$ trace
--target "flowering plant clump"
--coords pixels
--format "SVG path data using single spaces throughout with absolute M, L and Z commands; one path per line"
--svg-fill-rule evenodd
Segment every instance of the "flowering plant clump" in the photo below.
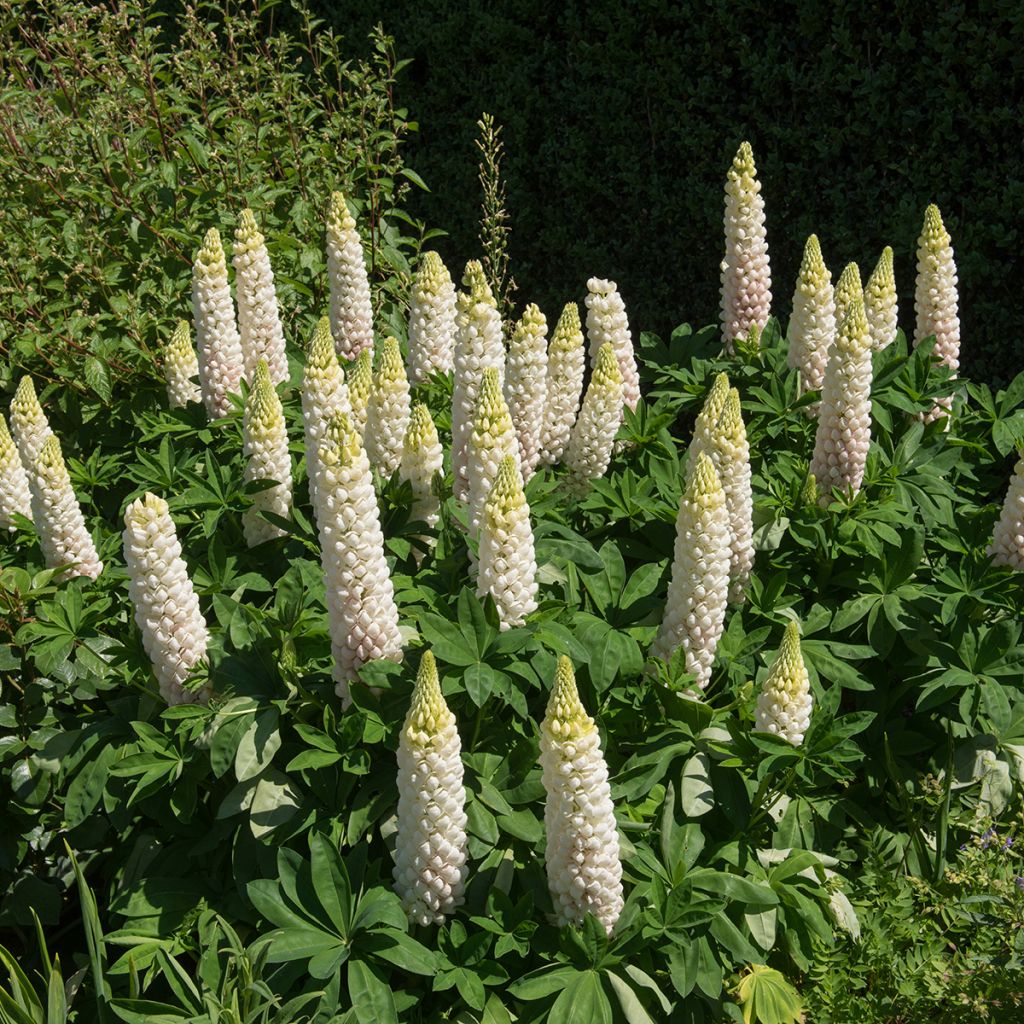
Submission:
M 388 478 L 398 467 L 401 460 L 403 445 L 410 418 L 410 391 L 398 341 L 393 336 L 384 340 L 379 366 L 374 378 L 368 403 L 364 433 L 366 450 L 372 466 Z
M 417 385 L 436 372 L 446 373 L 452 371 L 454 343 L 456 328 L 456 293 L 450 274 L 438 253 L 430 250 L 422 255 L 413 283 L 410 299 L 409 330 L 409 381 Z
M 32 516 L 28 481 L 15 444 L 10 434 L 5 417 L 0 416 L 0 529 L 6 529 L 12 532 L 17 528 L 13 517 L 16 513 L 30 519 Z
M 247 459 L 245 482 L 264 482 L 272 484 L 253 495 L 253 506 L 244 514 L 243 525 L 247 543 L 250 547 L 285 535 L 285 530 L 267 519 L 262 513 L 267 512 L 281 518 L 287 518 L 292 506 L 292 477 L 287 431 L 281 402 L 271 381 L 266 361 L 261 359 L 257 365 L 246 404 L 243 422 L 243 451 Z
M 520 460 L 524 480 L 528 481 L 534 472 L 540 456 L 541 437 L 547 402 L 547 321 L 537 306 L 531 303 L 526 308 L 512 335 L 506 357 L 505 395 L 519 444 Z
M 328 277 L 330 289 L 330 323 L 338 355 L 345 360 L 354 360 L 365 348 L 373 349 L 373 315 L 370 291 L 362 244 L 354 218 L 350 214 L 344 195 L 337 191 L 332 193 L 328 204 L 326 220 L 326 246 Z
M 179 321 L 163 351 L 163 365 L 170 408 L 184 407 L 190 402 L 197 402 L 201 400 L 200 390 L 195 380 L 199 376 L 198 360 L 192 345 L 191 338 L 187 322 Z
M 812 234 L 807 240 L 793 297 L 791 318 L 788 329 L 788 366 L 799 371 L 801 393 L 820 390 L 823 382 L 828 355 L 835 333 L 835 303 L 831 275 L 824 262 L 818 238 Z M 811 415 L 817 412 L 818 404 L 807 409 Z
M 791 621 L 787 626 L 779 652 L 764 683 L 757 701 L 756 726 L 758 730 L 775 734 L 798 746 L 802 743 L 809 727 L 813 704 L 807 670 L 801 654 L 799 625 Z
M 540 464 L 555 465 L 561 460 L 579 409 L 583 388 L 585 365 L 583 333 L 577 303 L 567 303 L 557 323 L 548 349 L 545 392 L 544 419 L 541 438 Z

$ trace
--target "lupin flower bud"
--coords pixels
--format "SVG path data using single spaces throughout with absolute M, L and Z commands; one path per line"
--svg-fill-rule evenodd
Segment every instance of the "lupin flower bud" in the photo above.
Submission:
M 590 357 L 592 366 L 596 363 L 598 353 L 604 344 L 610 343 L 615 353 L 623 383 L 623 400 L 631 411 L 635 409 L 640 396 L 639 378 L 632 341 L 624 304 L 615 282 L 594 278 L 587 281 L 588 293 L 585 302 L 587 309 L 587 332 L 590 343 Z
M 802 743 L 810 724 L 812 701 L 808 673 L 801 654 L 799 626 L 795 621 L 787 625 L 778 655 L 768 674 L 758 698 L 755 718 L 757 731 L 778 735 L 797 747 Z
M 820 504 L 826 507 L 831 501 L 834 488 L 849 497 L 855 496 L 861 487 L 870 442 L 872 365 L 871 358 L 871 342 L 862 297 L 852 298 L 847 316 L 840 322 L 827 367 L 822 392 L 822 400 L 811 466 L 818 487 Z
M 398 340 L 389 336 L 384 342 L 378 371 L 374 377 L 367 409 L 366 427 L 364 433 L 366 450 L 372 466 L 388 479 L 401 463 L 403 444 L 410 417 L 410 391 Z
M 898 310 L 892 247 L 886 246 L 864 289 L 865 310 L 874 351 L 886 348 L 895 338 L 898 326 Z
M 579 409 L 583 386 L 585 366 L 583 335 L 577 303 L 567 303 L 556 325 L 548 351 L 546 382 L 546 396 L 540 462 L 554 466 L 561 460 Z
M 442 696 L 433 654 L 428 650 L 423 654 L 411 702 L 399 739 L 397 780 L 399 795 L 393 876 L 396 890 L 411 923 L 422 925 L 439 924 L 463 902 L 463 891 L 467 875 L 466 798 L 460 741 L 455 718 Z
M 790 367 L 800 372 L 800 394 L 821 389 L 829 351 L 835 335 L 835 304 L 831 275 L 824 262 L 818 238 L 813 233 L 807 240 L 793 298 L 793 310 L 789 325 L 787 362 Z M 818 402 L 812 407 L 808 407 L 808 415 L 816 415 L 818 408 Z
M 0 528 L 13 532 L 17 529 L 13 518 L 15 513 L 32 519 L 31 502 L 27 477 L 15 444 L 9 432 L 5 418 L 0 415 Z
M 366 347 L 348 367 L 348 393 L 353 421 L 353 425 L 361 438 L 365 435 L 365 431 L 369 400 L 373 385 L 373 350 Z
M 183 320 L 178 322 L 174 332 L 163 350 L 163 365 L 170 409 L 184 407 L 190 402 L 199 402 L 201 398 L 200 390 L 194 379 L 199 373 L 197 357 L 192 345 L 188 324 Z
M 452 279 L 439 254 L 432 250 L 422 255 L 412 286 L 408 334 L 409 358 L 409 378 L 411 383 L 419 384 L 435 372 L 448 372 L 452 370 L 454 342 L 456 329 L 456 295 Z
M 209 229 L 194 261 L 192 280 L 192 299 L 197 348 L 198 371 L 204 405 L 209 419 L 218 419 L 227 415 L 231 408 L 229 395 L 239 393 L 245 366 L 241 343 L 228 281 L 226 260 L 218 229 Z
M 10 405 L 10 427 L 26 474 L 31 475 L 32 469 L 44 443 L 53 433 L 37 397 L 31 378 L 24 376 L 20 380 Z
M 762 331 L 770 315 L 771 295 L 770 263 L 766 236 L 764 206 L 751 147 L 743 141 L 730 167 L 725 188 L 725 253 L 721 266 L 721 316 L 725 349 L 728 354 L 734 354 L 734 339 L 747 336 L 752 323 Z
M 987 550 L 994 563 L 1008 566 L 1017 571 L 1024 570 L 1024 451 L 1018 453 L 1019 457 L 1014 469 L 999 519 L 994 528 L 993 539 Z
M 330 293 L 331 327 L 338 355 L 345 360 L 354 360 L 365 348 L 373 349 L 373 315 L 370 291 L 362 244 L 356 223 L 350 213 L 342 193 L 336 191 L 331 194 L 326 217 L 326 251 Z
M 366 662 L 382 659 L 402 661 L 402 640 L 398 626 L 398 612 L 384 550 L 384 542 L 369 462 L 349 417 L 341 413 L 332 420 L 320 449 L 320 476 L 317 487 L 316 513 L 327 599 L 336 688 L 345 708 L 350 704 L 349 685 Z
M 286 534 L 284 530 L 268 521 L 261 514 L 264 510 L 286 519 L 292 506 L 292 477 L 287 431 L 281 402 L 271 381 L 266 361 L 261 359 L 257 366 L 246 403 L 243 422 L 243 452 L 247 460 L 244 476 L 245 483 L 256 481 L 275 481 L 275 485 L 253 495 L 253 506 L 243 515 L 243 526 L 247 545 L 251 547 Z
M 730 394 L 730 382 L 727 374 L 723 372 L 717 374 L 700 412 L 696 418 L 693 435 L 689 449 L 689 466 L 695 467 L 697 453 L 703 451 L 714 456 L 713 452 L 716 429 Z
M 597 728 L 580 701 L 570 660 L 563 655 L 558 658 L 555 681 L 540 730 L 540 760 L 546 797 L 545 817 L 547 877 L 558 925 L 582 925 L 588 912 L 596 917 L 610 935 L 623 909 L 622 873 L 618 835 L 606 765 Z
M 680 646 L 684 648 L 686 667 L 703 690 L 708 685 L 717 646 L 722 633 L 728 595 L 731 540 L 729 514 L 722 482 L 707 452 L 698 449 L 688 470 L 687 484 L 681 499 L 677 519 L 673 566 L 662 623 L 650 653 L 651 657 L 668 661 Z
M 715 462 L 725 494 L 730 523 L 730 601 L 743 603 L 754 559 L 752 516 L 753 512 L 749 447 L 742 415 L 738 390 L 734 388 L 730 392 L 716 430 L 714 445 Z
M 264 238 L 257 226 L 253 212 L 249 208 L 242 210 L 236 230 L 233 254 L 233 265 L 235 269 L 239 327 L 246 379 L 251 379 L 260 358 L 267 360 L 271 380 L 275 385 L 287 380 L 288 372 L 284 335 L 280 321 L 273 273 Z
M 562 461 L 569 470 L 569 488 L 580 496 L 589 490 L 591 481 L 604 475 L 610 462 L 615 438 L 623 417 L 622 378 L 612 345 L 606 343 L 599 352 L 577 421 L 573 427 Z
M 494 483 L 486 502 L 481 526 L 477 594 L 482 597 L 489 593 L 494 599 L 502 630 L 524 624 L 526 616 L 537 609 L 537 568 L 529 505 L 526 501 L 520 472 L 513 456 L 507 456 L 500 461 Z
M 540 454 L 540 445 L 547 394 L 547 320 L 536 304 L 529 304 L 512 335 L 506 359 L 505 395 L 519 444 L 520 460 L 524 480 L 528 481 L 534 473 Z
M 439 517 L 440 499 L 434 492 L 434 479 L 442 472 L 443 452 L 434 423 L 427 406 L 421 402 L 412 407 L 409 425 L 404 441 L 400 472 L 401 478 L 410 482 L 414 494 L 409 518 L 414 521 L 422 521 L 432 528 L 437 524 Z
M 125 510 L 124 553 L 129 579 L 129 594 L 144 648 L 152 663 L 162 697 L 169 706 L 187 703 L 207 703 L 211 692 L 209 685 L 196 689 L 188 686 L 188 680 L 205 660 L 208 641 L 207 625 L 200 610 L 197 596 L 192 585 L 166 501 L 148 492 Z
M 855 262 L 850 262 L 844 268 L 837 282 L 834 294 L 835 306 L 835 320 L 837 329 L 845 318 L 854 299 L 859 298 L 863 300 L 864 296 L 859 268 Z

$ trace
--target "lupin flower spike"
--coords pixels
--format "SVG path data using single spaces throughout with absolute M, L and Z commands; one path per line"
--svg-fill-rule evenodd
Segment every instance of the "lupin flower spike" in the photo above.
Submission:
M 743 603 L 754 560 L 753 531 L 752 521 L 753 511 L 749 447 L 742 415 L 738 389 L 732 388 L 729 394 L 715 433 L 714 451 L 717 456 L 715 462 L 725 494 L 730 524 L 730 601 Z
M 697 453 L 703 451 L 714 456 L 713 449 L 716 429 L 729 396 L 730 386 L 728 375 L 723 372 L 717 374 L 700 412 L 696 418 L 693 435 L 689 449 L 689 471 L 696 467 Z
M 409 516 L 412 521 L 423 521 L 431 528 L 435 527 L 439 519 L 440 499 L 434 491 L 435 478 L 441 474 L 443 465 L 443 452 L 434 423 L 427 406 L 421 402 L 412 407 L 408 429 L 404 440 L 400 474 L 402 479 L 410 482 L 414 496 Z M 431 545 L 434 538 L 421 538 Z M 417 551 L 417 562 L 421 556 Z
M 864 296 L 858 264 L 850 261 L 844 268 L 837 282 L 834 293 L 835 309 L 835 319 L 837 331 L 845 318 L 854 299 L 858 298 L 863 300 Z
M 731 530 L 725 492 L 712 460 L 706 452 L 699 450 L 691 455 L 695 462 L 688 472 L 687 484 L 681 499 L 677 519 L 673 566 L 662 623 L 650 653 L 651 657 L 668 661 L 681 645 L 684 650 L 687 671 L 694 675 L 702 690 L 708 686 L 717 645 L 722 633 L 728 596 L 731 547 Z
M 366 347 L 348 367 L 348 393 L 354 426 L 360 438 L 364 438 L 369 401 L 373 385 L 373 350 Z
M 635 409 L 640 396 L 639 378 L 630 330 L 623 301 L 615 282 L 592 277 L 587 283 L 588 293 L 585 302 L 587 309 L 587 332 L 590 343 L 590 357 L 592 366 L 596 363 L 598 352 L 605 343 L 610 343 L 615 353 L 623 383 L 623 400 L 631 411 Z
M 233 253 L 233 264 L 235 269 L 239 327 L 246 379 L 251 379 L 260 358 L 267 360 L 271 380 L 275 385 L 287 380 L 288 372 L 284 335 L 280 320 L 273 273 L 264 237 L 259 231 L 253 212 L 247 208 L 241 212 L 235 234 Z
M 284 535 L 286 531 L 265 519 L 260 513 L 266 511 L 286 519 L 292 506 L 292 477 L 287 431 L 281 402 L 271 381 L 266 361 L 261 359 L 257 366 L 246 403 L 243 421 L 243 452 L 247 460 L 244 476 L 245 483 L 256 481 L 275 481 L 275 485 L 253 494 L 253 504 L 243 516 L 243 527 L 247 545 L 251 547 Z
M 201 391 L 208 418 L 212 420 L 226 416 L 231 408 L 230 395 L 239 393 L 241 380 L 245 371 L 245 362 L 228 281 L 227 266 L 219 232 L 213 227 L 207 233 L 194 261 L 192 279 L 192 302 L 196 335 L 198 368 Z
M 384 342 L 378 370 L 374 377 L 367 409 L 366 427 L 364 433 L 366 450 L 371 464 L 384 478 L 390 478 L 401 462 L 403 444 L 410 417 L 410 391 L 398 340 L 389 336 Z
M 393 876 L 396 891 L 411 922 L 420 925 L 439 924 L 461 904 L 467 875 L 466 798 L 460 740 L 455 719 L 441 692 L 434 656 L 428 649 L 423 654 L 409 710 L 399 738 L 397 783 L 399 795 Z
M 343 193 L 336 191 L 331 194 L 326 215 L 326 247 L 328 275 L 330 292 L 331 328 L 338 355 L 342 360 L 354 360 L 365 348 L 373 349 L 373 315 L 370 290 L 361 239 L 355 221 L 349 212 Z
M 512 335 L 506 359 L 505 395 L 519 444 L 520 460 L 524 481 L 528 481 L 533 475 L 540 456 L 541 435 L 547 398 L 547 322 L 543 314 L 535 304 L 529 304 L 526 308 Z
M 1024 570 L 1024 451 L 1018 453 L 1018 460 L 1014 469 L 998 522 L 995 526 L 992 543 L 988 547 L 987 552 L 995 564 L 1006 565 L 1017 571 Z
M 854 497 L 860 489 L 870 443 L 872 366 L 870 337 L 862 297 L 852 298 L 847 316 L 840 322 L 826 371 L 811 470 L 816 479 L 820 504 L 825 507 L 831 502 L 833 489 L 837 489 L 847 497 Z
M 546 382 L 546 398 L 540 460 L 544 464 L 555 465 L 561 460 L 580 406 L 585 369 L 584 340 L 577 303 L 567 303 L 556 325 L 548 351 Z
M 611 933 L 623 909 L 622 871 L 618 835 L 607 770 L 596 725 L 580 701 L 570 660 L 563 655 L 558 658 L 554 685 L 540 730 L 540 757 L 542 780 L 546 793 L 545 817 L 547 877 L 558 925 L 581 925 L 589 912 Z
M 725 190 L 725 253 L 721 266 L 721 317 L 725 350 L 730 355 L 734 353 L 734 340 L 748 335 L 752 323 L 762 331 L 769 317 L 772 296 L 769 258 L 765 226 L 764 202 L 751 148 L 748 142 L 742 142 L 728 172 Z
M 874 351 L 886 348 L 895 338 L 898 326 L 898 310 L 892 247 L 886 246 L 864 289 L 865 310 Z
M 0 530 L 6 529 L 12 533 L 17 529 L 13 518 L 15 513 L 32 519 L 31 502 L 27 477 L 15 443 L 9 432 L 5 418 L 0 415 Z
M 200 390 L 194 379 L 199 373 L 197 356 L 192 346 L 189 328 L 186 321 L 180 320 L 163 351 L 163 366 L 170 409 L 184 407 L 190 402 L 199 402 L 201 398 Z
M 409 357 L 409 381 L 415 385 L 422 382 L 435 372 L 447 373 L 452 370 L 454 342 L 456 329 L 456 292 L 450 275 L 438 252 L 430 251 L 422 255 L 414 278 L 411 293 L 408 335 Z
M 788 365 L 800 373 L 800 394 L 820 390 L 823 382 L 829 351 L 835 336 L 835 303 L 831 275 L 824 262 L 818 238 L 813 233 L 807 240 L 793 298 L 793 310 L 788 329 Z M 807 408 L 808 415 L 817 415 L 819 402 Z
M 781 647 L 758 696 L 755 718 L 757 731 L 778 735 L 797 747 L 802 743 L 810 724 L 812 701 L 808 673 L 801 653 L 799 625 L 791 621 L 786 628 Z
M 583 495 L 590 489 L 591 481 L 603 476 L 610 462 L 615 438 L 623 418 L 622 377 L 611 343 L 606 343 L 599 352 L 577 421 L 573 428 L 562 460 L 569 471 L 568 486 L 578 495 Z
M 189 687 L 188 681 L 205 663 L 208 640 L 207 630 L 166 502 L 152 493 L 129 504 L 125 512 L 124 551 L 129 580 L 129 594 L 144 647 L 152 663 L 162 697 L 169 706 L 185 703 L 207 703 L 211 690 L 208 684 L 199 688 Z
M 10 405 L 10 428 L 26 473 L 30 475 L 43 444 L 53 433 L 37 397 L 31 378 L 27 376 L 22 376 Z
M 480 536 L 477 594 L 482 597 L 489 593 L 494 599 L 502 631 L 523 624 L 526 617 L 537 608 L 537 569 L 534 540 L 530 519 L 530 509 L 524 494 L 521 475 L 514 456 L 506 456 L 500 462 L 492 488 L 485 504 Z

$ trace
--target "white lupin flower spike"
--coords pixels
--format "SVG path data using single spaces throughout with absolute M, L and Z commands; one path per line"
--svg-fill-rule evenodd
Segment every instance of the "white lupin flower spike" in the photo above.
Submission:
M 602 477 L 610 464 L 614 441 L 623 417 L 622 378 L 612 345 L 606 343 L 599 352 L 577 421 L 573 428 L 562 460 L 569 470 L 568 487 L 579 496 L 589 491 L 592 480 Z
M 348 394 L 354 426 L 361 439 L 364 437 L 370 396 L 373 385 L 373 348 L 365 348 L 356 359 L 347 365 L 348 381 Z
M 787 364 L 800 373 L 800 394 L 821 389 L 830 348 L 834 340 L 836 322 L 834 294 L 830 273 L 824 262 L 818 238 L 812 233 L 806 243 L 793 298 L 793 310 L 788 329 Z M 820 402 L 806 408 L 807 415 L 816 416 Z
M 858 264 L 850 261 L 844 268 L 838 280 L 834 291 L 835 311 L 835 318 L 837 330 L 846 316 L 854 299 L 859 299 L 863 300 L 864 296 Z
M 215 229 L 209 229 L 193 263 L 192 286 L 192 304 L 196 335 L 198 368 L 201 391 L 208 418 L 212 420 L 226 416 L 231 409 L 230 395 L 239 393 L 245 367 L 241 341 L 229 286 L 226 260 L 219 232 Z
M 261 359 L 257 366 L 246 403 L 243 422 L 243 452 L 247 460 L 244 476 L 245 483 L 256 481 L 275 481 L 274 485 L 253 495 L 253 505 L 243 515 L 243 527 L 247 545 L 251 547 L 285 535 L 286 531 L 265 519 L 260 513 L 266 511 L 287 519 L 292 506 L 292 474 L 287 432 L 281 401 L 271 381 L 266 361 Z
M 364 435 L 366 451 L 372 465 L 385 478 L 390 478 L 401 462 L 403 445 L 410 418 L 410 390 L 398 341 L 392 336 L 384 340 L 377 372 L 374 376 L 367 411 Z
M 694 431 L 688 451 L 688 465 L 691 472 L 696 464 L 697 453 L 702 451 L 710 455 L 714 461 L 716 457 L 714 443 L 718 424 L 728 399 L 730 390 L 730 382 L 727 374 L 723 372 L 717 374 L 695 422 Z
M 288 379 L 288 369 L 283 330 L 281 325 L 272 269 L 264 238 L 258 228 L 253 212 L 247 208 L 241 212 L 235 234 L 232 263 L 235 269 L 239 327 L 246 379 L 251 379 L 256 365 L 261 358 L 267 361 L 271 379 L 275 385 Z
M 526 501 L 521 476 L 514 457 L 507 456 L 500 461 L 494 483 L 485 505 L 480 535 L 477 595 L 483 597 L 489 593 L 494 599 L 502 631 L 523 624 L 527 616 L 537 608 L 537 568 L 529 505 Z
M 317 487 L 316 515 L 326 590 L 336 689 L 344 708 L 350 704 L 349 685 L 366 662 L 383 659 L 399 662 L 403 655 L 397 608 L 384 550 L 384 541 L 369 462 L 349 417 L 341 413 L 332 420 L 320 449 L 320 476 Z
M 540 729 L 540 757 L 542 780 L 546 793 L 545 816 L 547 878 L 558 924 L 580 926 L 589 912 L 611 933 L 624 907 L 619 839 L 605 761 L 596 725 L 580 701 L 570 660 L 563 655 L 558 658 L 554 685 Z
M 886 246 L 864 289 L 865 309 L 874 350 L 885 349 L 895 338 L 898 327 L 898 311 L 897 294 L 894 274 L 893 251 L 891 247 Z
M 207 626 L 200 609 L 166 501 L 148 492 L 125 510 L 124 551 L 129 580 L 129 594 L 138 628 L 158 682 L 161 696 L 171 706 L 186 703 L 207 703 L 212 691 L 208 684 L 198 689 L 186 685 L 205 661 L 208 641 Z
M 787 626 L 778 655 L 769 672 L 758 698 L 755 716 L 756 730 L 780 736 L 796 747 L 802 743 L 809 727 L 813 704 L 808 674 L 801 652 L 799 625 L 791 621 Z
M 26 473 L 31 475 L 35 462 L 44 443 L 53 433 L 37 397 L 31 378 L 24 376 L 20 380 L 10 405 L 10 428 Z
M 585 366 L 584 339 L 577 303 L 567 303 L 564 308 L 553 333 L 548 351 L 546 385 L 546 398 L 542 436 L 540 462 L 549 465 L 555 465 L 561 460 L 579 409 L 583 388 Z
M 623 301 L 615 282 L 592 277 L 587 283 L 588 293 L 585 302 L 587 309 L 587 332 L 590 344 L 590 356 L 592 367 L 596 362 L 598 352 L 605 343 L 610 343 L 615 353 L 623 383 L 623 401 L 633 412 L 640 397 L 639 377 L 630 330 Z
M 331 326 L 338 356 L 347 361 L 355 359 L 364 349 L 373 348 L 373 315 L 370 290 L 362 244 L 355 220 L 350 214 L 343 193 L 335 191 L 331 194 L 326 215 L 326 252 L 330 294 Z
M 440 499 L 435 492 L 435 479 L 442 473 L 443 461 L 443 452 L 434 423 L 427 406 L 418 402 L 412 409 L 409 425 L 404 441 L 400 473 L 402 479 L 410 482 L 413 494 L 413 501 L 410 510 L 410 520 L 424 522 L 433 530 L 439 519 Z M 435 542 L 433 537 L 421 537 L 430 547 Z M 422 554 L 416 551 L 417 563 L 421 560 Z
M 31 502 L 28 481 L 15 443 L 8 429 L 6 419 L 0 415 L 0 530 L 15 531 L 14 513 L 20 514 L 28 519 L 32 518 Z
M 526 308 L 512 335 L 506 359 L 505 395 L 519 444 L 520 460 L 524 480 L 528 481 L 534 473 L 540 456 L 541 435 L 547 398 L 547 322 L 543 314 L 535 304 L 529 304 Z
M 409 359 L 409 381 L 415 385 L 422 382 L 435 372 L 446 373 L 452 371 L 456 323 L 456 292 L 450 275 L 438 252 L 430 251 L 422 254 L 411 290 L 408 335 Z
M 725 352 L 733 355 L 735 339 L 749 337 L 751 326 L 757 326 L 759 336 L 769 318 L 772 295 L 769 257 L 765 225 L 764 202 L 751 148 L 748 142 L 742 142 L 728 172 L 725 190 L 725 213 L 724 218 L 725 252 L 721 267 L 721 317 Z
M 423 653 L 411 702 L 399 739 L 397 780 L 399 795 L 395 848 L 394 887 L 411 922 L 420 925 L 441 924 L 462 902 L 467 873 L 466 798 L 460 740 L 455 719 L 441 692 L 434 656 L 429 650 Z
M 715 462 L 725 494 L 730 523 L 730 582 L 729 600 L 743 604 L 754 561 L 753 530 L 753 510 L 749 446 L 743 421 L 738 389 L 732 388 L 730 392 L 716 430 L 714 449 L 717 456 Z
M 840 323 L 830 356 L 822 391 L 822 399 L 811 466 L 819 494 L 819 504 L 826 507 L 832 500 L 833 488 L 848 497 L 855 497 L 861 486 L 870 442 L 872 365 L 871 342 L 862 298 L 854 297 L 844 320 Z
M 708 686 L 716 650 L 723 628 L 729 589 L 729 572 L 731 552 L 731 530 L 725 492 L 711 458 L 703 451 L 697 451 L 689 467 L 687 484 L 681 499 L 677 519 L 673 566 L 662 623 L 650 653 L 651 657 L 668 661 L 681 645 L 684 650 L 687 671 L 694 675 L 702 690 Z
M 1017 571 L 1024 570 L 1024 451 L 1018 453 L 1018 457 L 999 518 L 995 526 L 992 543 L 988 547 L 987 552 L 995 564 L 1006 565 Z
M 163 366 L 170 409 L 185 407 L 189 402 L 201 402 L 201 392 L 195 380 L 199 373 L 197 357 L 192 345 L 188 323 L 181 319 L 163 350 Z

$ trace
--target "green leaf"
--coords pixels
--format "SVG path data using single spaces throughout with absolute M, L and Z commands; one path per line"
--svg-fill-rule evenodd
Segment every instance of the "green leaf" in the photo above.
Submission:
M 798 994 L 779 971 L 769 967 L 751 964 L 750 972 L 741 979 L 736 991 L 742 1009 L 744 1024 L 795 1024 L 802 1019 L 802 1005 Z
M 551 1008 L 548 1019 L 563 1024 L 612 1024 L 613 1017 L 611 1004 L 601 985 L 599 975 L 594 971 L 586 971 L 578 974 L 561 992 Z
M 626 982 L 610 970 L 606 975 L 611 984 L 623 1013 L 629 1024 L 655 1024 L 643 1007 L 635 992 Z
M 236 778 L 240 783 L 253 778 L 265 770 L 281 745 L 282 739 L 278 728 L 279 714 L 275 707 L 257 714 L 248 725 L 237 747 L 234 764 Z
M 352 914 L 352 894 L 347 873 L 335 846 L 322 833 L 311 833 L 309 840 L 311 855 L 311 876 L 316 895 L 328 918 L 343 938 L 349 937 Z
M 349 994 L 356 1017 L 360 1024 L 398 1024 L 398 1016 L 393 994 L 390 989 L 370 967 L 360 960 L 350 960 L 348 964 L 348 976 Z
M 682 809 L 689 818 L 697 818 L 711 811 L 715 805 L 714 793 L 710 781 L 710 759 L 707 753 L 699 752 L 690 757 L 684 765 L 680 791 Z

